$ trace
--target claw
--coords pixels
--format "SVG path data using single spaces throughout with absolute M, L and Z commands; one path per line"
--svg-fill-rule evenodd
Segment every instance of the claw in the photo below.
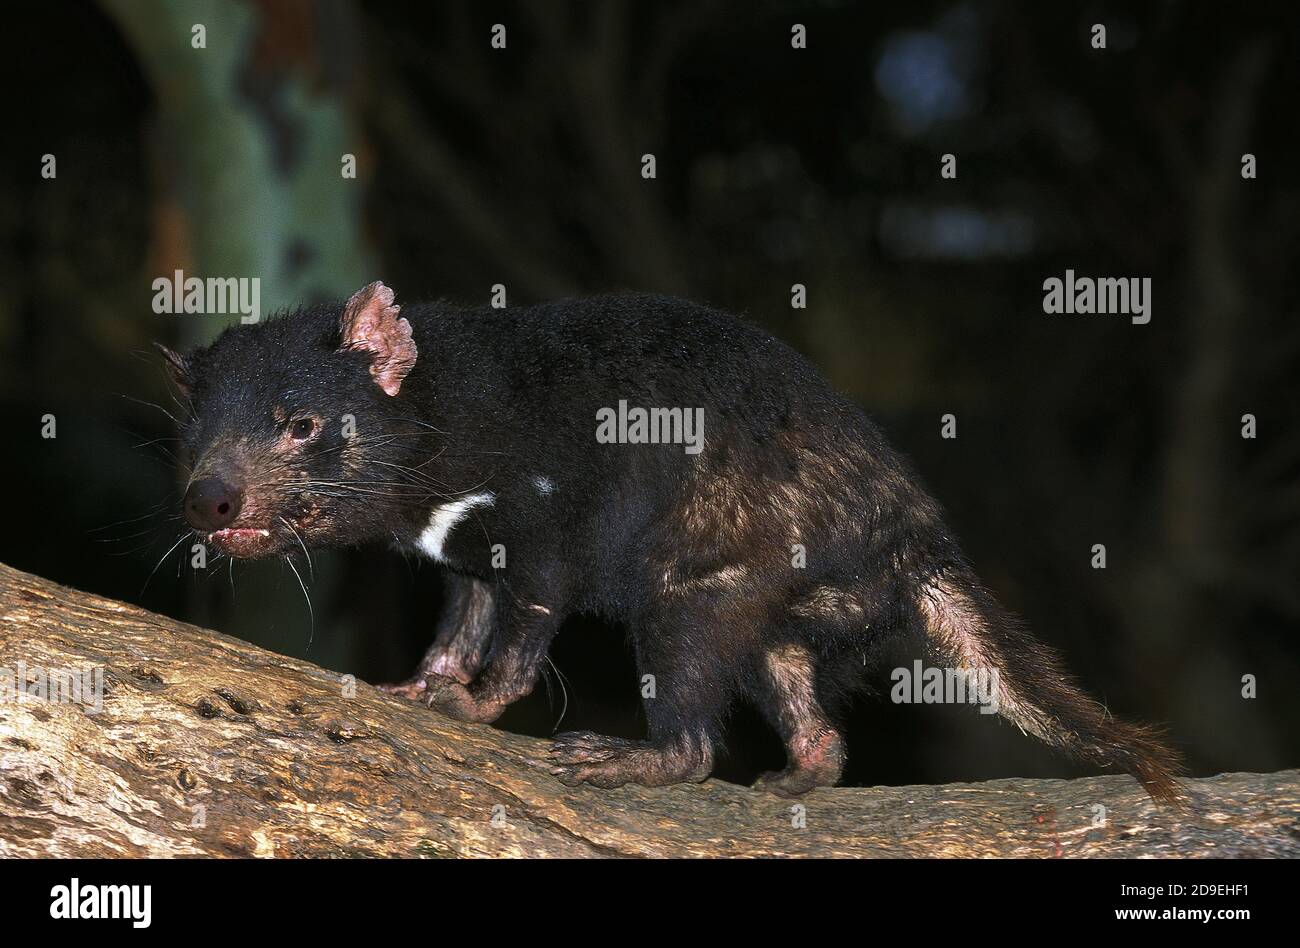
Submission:
M 376 686 L 380 691 L 410 700 L 420 700 L 427 687 L 426 681 L 421 676 L 404 682 L 380 684 Z
M 606 736 L 585 731 L 564 733 L 555 738 L 549 752 L 551 774 L 570 787 L 583 783 L 610 790 L 633 781 L 648 786 L 658 786 L 689 780 L 702 780 L 711 768 L 711 756 L 703 752 L 696 755 L 683 754 L 679 749 L 659 747 L 648 742 Z
M 465 685 L 454 680 L 436 675 L 429 675 L 424 680 L 427 687 L 419 697 L 428 707 L 456 720 L 479 723 L 490 723 L 498 718 L 504 710 L 505 702 L 477 698 Z

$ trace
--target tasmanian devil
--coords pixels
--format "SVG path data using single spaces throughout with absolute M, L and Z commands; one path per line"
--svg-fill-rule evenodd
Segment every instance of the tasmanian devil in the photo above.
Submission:
M 629 627 L 646 694 L 647 740 L 628 740 L 586 732 L 560 734 L 551 750 L 552 772 L 567 783 L 664 785 L 708 776 L 727 711 L 740 698 L 756 704 L 785 741 L 789 766 L 760 780 L 762 787 L 787 796 L 838 781 L 846 754 L 835 716 L 866 679 L 865 664 L 902 636 L 918 636 L 950 668 L 996 670 L 998 711 L 1025 731 L 1072 755 L 1130 771 L 1155 799 L 1178 800 L 1177 761 L 1149 729 L 1119 721 L 1072 683 L 1054 655 L 1000 608 L 964 559 L 935 502 L 874 424 L 790 347 L 737 319 L 689 301 L 642 295 L 619 295 L 510 309 L 463 309 L 440 303 L 399 308 L 389 288 L 374 282 L 343 303 L 310 307 L 232 330 L 188 357 L 162 350 L 187 409 L 183 433 L 194 463 L 183 501 L 185 518 L 212 548 L 240 558 L 381 540 L 433 559 L 450 570 L 450 597 L 432 646 L 412 679 L 385 688 L 460 719 L 488 723 L 534 688 L 556 630 L 575 612 L 597 613 Z

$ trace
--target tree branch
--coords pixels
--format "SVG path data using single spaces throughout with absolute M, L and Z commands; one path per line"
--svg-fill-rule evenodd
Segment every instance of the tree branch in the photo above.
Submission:
M 897 856 L 1300 855 L 1295 829 L 1300 770 L 1270 775 L 1229 775 L 1193 782 L 1199 813 L 1189 816 L 1157 811 L 1129 777 L 1052 780 L 1005 780 L 973 785 L 821 790 L 794 803 L 717 781 L 654 790 L 631 786 L 615 791 L 563 787 L 546 772 L 543 742 L 453 721 L 359 683 L 352 691 L 340 675 L 226 637 L 0 566 L 0 670 L 11 683 L 0 701 L 0 855 L 11 856 L 602 856 Z M 10 692 L 14 679 L 35 690 L 49 669 L 102 670 L 105 691 L 101 709 Z M 1105 825 L 1093 826 L 1096 803 L 1108 810 Z M 807 826 L 795 825 L 800 806 Z

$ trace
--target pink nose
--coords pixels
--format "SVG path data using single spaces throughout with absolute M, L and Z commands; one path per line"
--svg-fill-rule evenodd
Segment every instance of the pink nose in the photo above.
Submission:
M 195 481 L 187 491 L 183 503 L 185 518 L 192 526 L 201 531 L 209 532 L 223 528 L 233 522 L 240 510 L 243 498 L 241 490 L 214 476 Z

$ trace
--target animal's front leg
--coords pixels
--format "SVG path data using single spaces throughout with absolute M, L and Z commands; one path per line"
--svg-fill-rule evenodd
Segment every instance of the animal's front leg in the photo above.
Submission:
M 487 723 L 496 720 L 508 705 L 530 693 L 535 685 L 551 642 L 563 619 L 558 606 L 544 604 L 539 598 L 518 595 L 507 589 L 497 607 L 498 627 L 486 669 L 468 686 L 448 678 L 429 676 L 422 698 L 430 707 L 457 719 Z
M 403 682 L 378 686 L 381 690 L 414 700 L 422 700 L 432 678 L 450 679 L 465 685 L 469 684 L 483 667 L 497 621 L 492 586 L 482 580 L 457 574 L 447 574 L 448 601 L 439 620 L 435 640 L 412 677 Z
M 698 646 L 718 635 L 717 629 L 731 629 L 737 642 L 748 638 L 743 622 L 760 623 L 766 614 L 764 601 L 751 598 L 719 601 L 714 591 L 672 602 L 658 601 L 633 625 L 639 678 L 654 681 L 654 689 L 642 693 L 649 730 L 648 740 L 631 740 L 583 731 L 558 734 L 550 753 L 551 773 L 569 786 L 585 782 L 601 788 L 614 788 L 632 782 L 652 787 L 706 779 L 712 770 L 721 721 L 731 701 L 737 669 L 729 667 L 718 652 Z

